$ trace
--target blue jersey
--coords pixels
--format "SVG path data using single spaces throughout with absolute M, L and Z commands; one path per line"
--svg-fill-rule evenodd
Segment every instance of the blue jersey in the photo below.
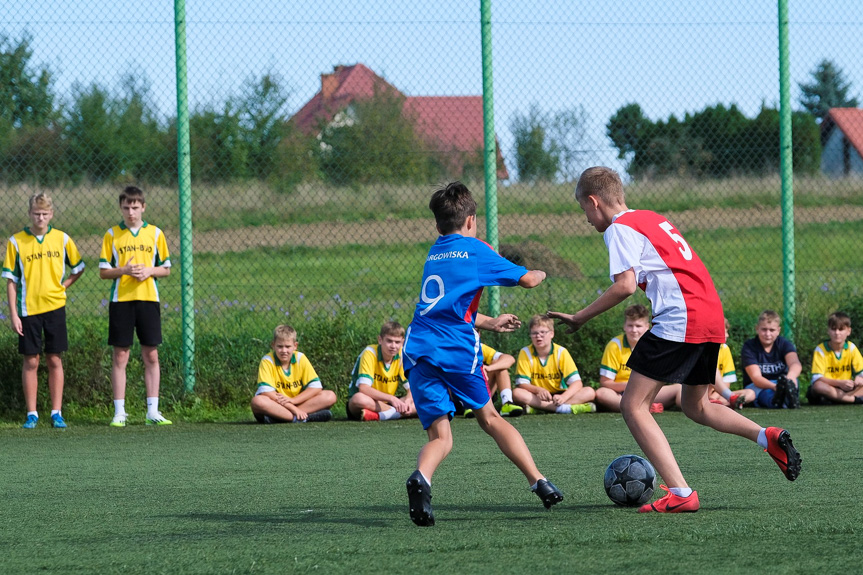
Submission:
M 424 266 L 421 291 L 412 321 L 407 330 L 403 350 L 405 370 L 412 368 L 421 358 L 447 372 L 478 373 L 483 363 L 479 337 L 474 326 L 482 289 L 486 286 L 514 286 L 527 271 L 525 267 L 516 265 L 501 256 L 483 241 L 457 234 L 441 235 L 430 250 Z

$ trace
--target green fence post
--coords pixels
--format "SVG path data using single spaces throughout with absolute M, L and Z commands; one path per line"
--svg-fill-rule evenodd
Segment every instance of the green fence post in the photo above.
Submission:
M 497 180 L 497 154 L 495 137 L 493 95 L 492 52 L 491 21 L 491 0 L 481 0 L 481 26 L 482 60 L 484 138 L 484 169 L 486 212 L 486 240 L 496 251 L 499 247 L 498 228 Z M 489 316 L 496 317 L 500 312 L 500 292 L 499 287 L 493 286 L 488 289 L 488 296 Z
M 794 230 L 793 175 L 791 105 L 790 104 L 789 42 L 788 31 L 788 0 L 778 0 L 779 68 L 780 90 L 780 149 L 783 265 L 784 320 L 787 337 L 793 339 L 796 326 L 796 304 Z
M 192 219 L 189 123 L 187 85 L 185 0 L 175 0 L 175 33 L 178 151 L 179 215 L 180 229 L 182 320 L 183 358 L 183 370 L 185 392 L 193 392 L 195 384 L 195 330 L 193 280 Z

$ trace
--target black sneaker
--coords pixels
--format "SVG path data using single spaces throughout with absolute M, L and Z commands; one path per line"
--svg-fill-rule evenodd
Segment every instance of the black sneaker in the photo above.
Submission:
M 780 409 L 785 407 L 786 399 L 789 389 L 789 380 L 784 376 L 781 375 L 777 378 L 775 392 L 772 401 L 772 407 L 775 409 Z
M 800 398 L 799 389 L 797 384 L 791 380 L 787 380 L 786 399 L 786 406 L 790 409 L 800 409 Z
M 563 494 L 556 486 L 546 479 L 540 479 L 533 490 L 542 501 L 546 509 L 550 509 L 554 505 L 563 500 Z
M 329 409 L 325 409 L 310 413 L 307 417 L 306 422 L 323 422 L 330 421 L 333 417 L 332 413 Z
M 418 526 L 433 526 L 435 522 L 433 511 L 431 505 L 431 498 L 432 498 L 430 486 L 419 471 L 417 469 L 408 479 L 406 484 L 409 500 L 409 511 L 411 520 Z

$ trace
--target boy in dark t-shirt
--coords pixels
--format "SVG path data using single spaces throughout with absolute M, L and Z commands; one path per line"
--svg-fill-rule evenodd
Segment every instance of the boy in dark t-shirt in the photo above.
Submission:
M 760 314 L 756 328 L 757 337 L 746 341 L 741 350 L 741 359 L 744 370 L 743 379 L 744 387 L 756 393 L 756 405 L 763 408 L 782 407 L 786 404 L 785 396 L 791 398 L 790 405 L 799 405 L 798 390 L 798 378 L 802 369 L 795 346 L 788 340 L 780 336 L 780 317 L 775 311 L 766 310 Z

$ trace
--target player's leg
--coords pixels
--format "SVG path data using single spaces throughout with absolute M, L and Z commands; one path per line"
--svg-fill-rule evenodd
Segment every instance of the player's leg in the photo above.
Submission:
M 724 433 L 732 434 L 747 438 L 755 442 L 762 427 L 735 411 L 719 404 L 711 403 L 707 396 L 707 385 L 684 385 L 682 393 L 682 407 L 686 416 L 696 422 Z
M 108 343 L 112 348 L 112 360 L 111 375 L 112 394 L 115 412 L 111 425 L 115 427 L 125 427 L 127 415 L 125 408 L 126 371 L 135 328 L 135 318 L 133 302 L 109 302 L 109 324 Z
M 490 402 L 476 411 L 476 418 L 481 428 L 494 439 L 502 453 L 513 462 L 524 475 L 531 486 L 543 477 L 537 468 L 530 452 L 520 433 L 495 410 L 493 404 Z
M 845 392 L 836 387 L 830 386 L 818 379 L 810 385 L 810 390 L 808 391 L 807 396 L 813 395 L 827 399 L 831 402 L 842 403 L 852 403 L 856 400 L 854 392 L 860 392 L 859 388 L 849 392 Z
M 316 412 L 327 410 L 333 406 L 337 400 L 337 396 L 333 391 L 326 389 L 322 389 L 321 391 L 301 403 L 295 405 L 310 415 L 310 416 Z
M 601 387 L 596 390 L 596 402 L 603 410 L 613 412 L 620 412 L 620 404 L 622 395 L 619 393 L 607 387 Z
M 162 342 L 160 307 L 158 302 L 142 301 L 131 302 L 134 312 L 134 321 L 140 345 L 144 367 L 147 413 L 145 422 L 150 425 L 169 425 L 173 423 L 164 417 L 159 410 L 160 376 L 160 363 L 158 353 L 158 347 Z
M 620 407 L 625 421 L 634 438 L 656 470 L 671 488 L 687 488 L 688 486 L 680 470 L 666 437 L 650 412 L 650 407 L 664 383 L 633 371 L 627 384 L 626 391 L 621 399 Z
M 292 422 L 296 419 L 293 413 L 272 399 L 262 394 L 253 397 L 251 401 L 251 407 L 253 414 L 258 421 L 262 423 L 279 423 Z
M 577 386 L 580 388 L 566 401 L 570 405 L 586 404 L 595 400 L 596 396 L 596 392 L 591 386 L 587 386 L 577 382 L 573 387 Z
M 29 429 L 35 428 L 38 421 L 37 404 L 37 390 L 38 380 L 37 375 L 40 357 L 39 355 L 24 355 L 22 362 L 22 386 L 27 414 L 25 419 L 24 428 Z
M 418 455 L 417 462 L 417 468 L 428 482 L 431 483 L 432 477 L 437 468 L 450 453 L 453 446 L 453 439 L 449 416 L 442 416 L 433 422 L 427 429 L 428 441 L 421 449 Z
M 55 428 L 65 428 L 66 424 L 61 415 L 64 384 L 64 372 L 61 354 L 68 350 L 68 341 L 65 306 L 43 314 L 44 320 L 45 350 L 48 373 L 48 381 L 52 407 L 52 423 Z
M 346 406 L 346 411 L 348 418 L 357 421 L 375 421 L 379 420 L 379 413 L 391 408 L 388 403 L 377 401 L 363 393 L 355 393 L 349 400 Z
M 46 362 L 48 373 L 48 382 L 52 408 L 52 414 L 59 413 L 62 409 L 62 404 L 64 385 L 64 370 L 62 360 L 62 356 L 58 353 L 46 353 Z
M 554 402 L 542 400 L 535 394 L 527 390 L 520 386 L 518 386 L 513 391 L 514 402 L 522 406 L 553 413 L 557 410 L 557 406 Z

